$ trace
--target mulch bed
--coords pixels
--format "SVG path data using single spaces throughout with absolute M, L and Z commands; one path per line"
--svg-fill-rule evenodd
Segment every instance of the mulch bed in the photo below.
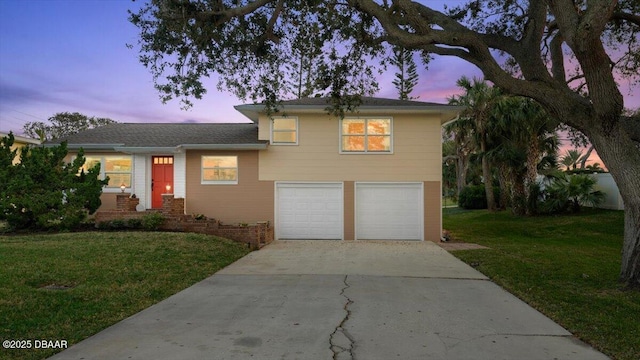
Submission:
M 443 236 L 448 240 L 445 242 L 441 240 L 438 244 L 439 246 L 448 251 L 472 250 L 481 249 L 488 249 L 488 247 L 472 243 L 467 243 L 453 237 L 447 229 L 443 229 Z

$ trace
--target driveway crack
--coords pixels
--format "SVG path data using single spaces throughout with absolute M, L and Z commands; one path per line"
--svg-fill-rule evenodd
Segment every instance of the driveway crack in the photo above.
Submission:
M 344 286 L 339 294 L 347 300 L 343 308 L 345 312 L 345 316 L 334 330 L 330 336 L 330 348 L 333 353 L 333 360 L 353 360 L 354 356 L 353 351 L 355 347 L 355 342 L 353 338 L 344 327 L 345 323 L 350 319 L 351 313 L 350 306 L 354 302 L 344 293 L 350 286 L 347 281 L 347 276 L 346 274 L 343 280 Z

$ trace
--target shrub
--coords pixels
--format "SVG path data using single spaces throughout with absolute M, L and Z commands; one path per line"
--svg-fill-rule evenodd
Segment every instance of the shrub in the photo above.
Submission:
M 111 225 L 110 222 L 111 221 L 104 221 L 100 222 L 95 223 L 95 227 L 99 230 L 103 231 L 110 230 Z
M 126 227 L 132 229 L 138 229 L 142 228 L 142 220 L 137 218 L 130 218 L 132 219 L 128 219 L 127 222 Z
M 470 185 L 463 188 L 459 195 L 458 204 L 461 207 L 465 209 L 487 209 L 487 202 L 485 189 L 484 185 Z
M 125 220 L 121 219 L 115 219 L 110 221 L 109 228 L 113 230 L 121 230 L 126 228 L 126 224 Z
M 481 184 L 482 185 L 469 185 L 463 188 L 458 198 L 458 205 L 465 209 L 484 209 L 488 208 L 487 203 L 485 186 Z M 493 190 L 495 199 L 500 199 L 500 188 L 495 186 L 494 185 Z
M 156 212 L 153 212 L 143 215 L 141 222 L 144 229 L 148 231 L 154 231 L 159 229 L 162 224 L 165 220 L 164 216 L 161 214 Z
M 99 207 L 102 188 L 109 180 L 98 180 L 99 164 L 87 171 L 81 170 L 85 160 L 82 149 L 71 163 L 65 163 L 64 159 L 68 155 L 66 143 L 52 147 L 26 147 L 22 149 L 19 163 L 11 164 L 18 153 L 10 150 L 14 142 L 14 135 L 10 134 L 0 140 L 0 200 L 0 220 L 6 220 L 9 228 L 14 230 L 23 229 L 72 229 L 78 227 L 86 217 Z
M 206 216 L 203 214 L 194 214 L 192 215 L 195 220 L 207 220 L 207 216 Z
M 574 212 L 579 212 L 581 205 L 597 207 L 604 199 L 604 193 L 593 189 L 597 181 L 589 175 L 571 175 L 561 174 L 559 177 L 555 178 L 547 190 L 547 195 L 543 205 L 546 212 L 551 213 L 558 213 L 568 211 Z

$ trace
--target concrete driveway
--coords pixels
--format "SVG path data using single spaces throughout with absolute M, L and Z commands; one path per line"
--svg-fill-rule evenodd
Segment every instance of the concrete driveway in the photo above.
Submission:
M 414 359 L 608 359 L 580 341 L 564 329 L 488 280 L 480 274 L 431 242 L 277 241 L 259 251 L 252 253 L 207 279 L 149 308 L 56 355 L 53 359 L 357 359 L 363 360 Z

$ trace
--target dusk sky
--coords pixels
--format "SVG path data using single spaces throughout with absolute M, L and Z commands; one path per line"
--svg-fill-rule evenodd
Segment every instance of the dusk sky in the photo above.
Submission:
M 151 74 L 137 60 L 137 28 L 128 22 L 127 10 L 136 10 L 142 5 L 140 1 L 120 0 L 0 0 L 0 131 L 21 134 L 23 125 L 30 121 L 45 121 L 57 112 L 79 112 L 89 116 L 108 117 L 120 122 L 247 122 L 246 118 L 234 110 L 233 106 L 244 102 L 230 94 L 218 92 L 213 81 L 209 83 L 207 95 L 189 110 L 181 110 L 177 100 L 162 105 L 153 86 Z M 454 82 L 463 75 L 481 77 L 480 70 L 456 58 L 437 57 L 430 65 L 427 71 L 421 71 L 420 82 L 412 94 L 422 101 L 446 103 L 446 98 L 459 92 Z M 398 94 L 391 83 L 394 71 L 392 67 L 380 80 L 380 90 L 376 96 L 396 98 Z M 630 95 L 627 83 L 623 82 L 622 87 L 626 108 L 640 108 L 640 94 L 638 88 Z M 440 9 L 444 3 L 452 5 L 463 1 L 429 1 L 429 5 Z M 125 44 L 133 44 L 135 49 L 128 49 Z

